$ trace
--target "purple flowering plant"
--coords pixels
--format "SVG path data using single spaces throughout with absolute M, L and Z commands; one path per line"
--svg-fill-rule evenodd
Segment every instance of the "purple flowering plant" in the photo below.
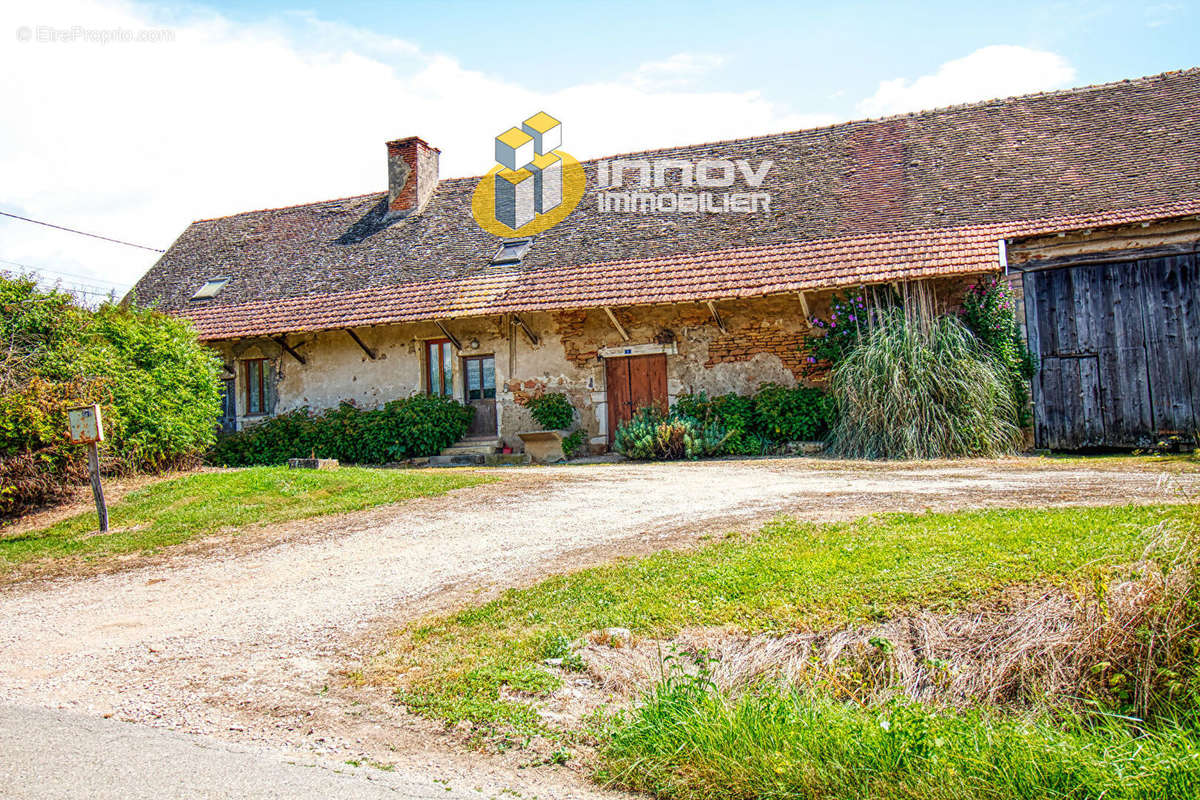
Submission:
M 813 373 L 823 371 L 839 363 L 859 341 L 860 337 L 866 334 L 868 321 L 873 313 L 868 307 L 866 294 L 861 288 L 836 294 L 831 300 L 828 317 L 813 316 L 810 323 L 814 333 L 807 336 L 802 347 L 805 357 L 806 372 Z
M 1016 313 L 1016 301 L 1008 286 L 995 277 L 989 277 L 969 286 L 960 311 L 962 320 L 988 352 L 992 353 L 1006 368 L 1018 400 L 1019 422 L 1023 427 L 1030 422 L 1028 407 L 1028 382 L 1036 371 L 1035 360 L 1024 341 Z
M 1027 380 L 1033 375 L 1033 359 L 1025 344 L 1016 315 L 1016 302 L 1009 288 L 995 277 L 988 277 L 969 287 L 963 300 L 961 312 L 962 320 L 975 335 L 982 345 L 1002 362 L 1014 375 Z

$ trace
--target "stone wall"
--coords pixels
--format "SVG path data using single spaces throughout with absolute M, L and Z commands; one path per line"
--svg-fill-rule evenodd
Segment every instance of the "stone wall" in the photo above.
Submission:
M 660 345 L 673 351 L 667 357 L 669 401 L 684 393 L 752 393 L 768 381 L 791 387 L 806 380 L 800 347 L 810 330 L 798 294 L 715 302 L 724 332 L 704 304 L 681 304 L 614 309 L 614 314 L 629 338 L 625 339 L 603 309 L 522 314 L 521 318 L 539 338 L 535 345 L 509 316 L 450 321 L 445 325 L 463 346 L 458 356 L 494 354 L 499 435 L 507 444 L 520 448 L 519 431 L 538 429 L 523 403 L 541 392 L 566 392 L 595 448 L 602 448 L 608 440 L 604 361 L 600 354 L 604 349 L 632 345 Z M 302 365 L 269 338 L 218 343 L 216 347 L 238 376 L 239 412 L 244 394 L 244 373 L 235 363 L 242 358 L 271 358 L 276 373 L 276 414 L 306 406 L 318 411 L 348 400 L 361 407 L 375 407 L 425 390 L 425 340 L 445 338 L 433 322 L 355 330 L 377 358 L 371 359 L 344 330 L 289 336 L 286 342 L 306 359 Z M 809 314 L 826 316 L 832 293 L 806 294 Z M 969 280 L 939 282 L 938 295 L 950 304 Z M 454 369 L 454 397 L 463 398 L 461 362 Z M 241 419 L 239 427 L 255 420 Z

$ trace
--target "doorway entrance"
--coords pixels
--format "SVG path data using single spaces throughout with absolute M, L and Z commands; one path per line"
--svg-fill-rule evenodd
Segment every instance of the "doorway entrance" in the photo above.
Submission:
M 665 413 L 668 409 L 666 356 L 660 353 L 646 355 L 611 357 L 605 359 L 609 441 L 611 442 L 618 425 L 631 419 L 638 410 L 647 406 L 652 406 Z
M 465 402 L 475 408 L 475 414 L 468 431 L 468 436 L 495 436 L 497 432 L 494 355 L 468 356 L 462 359 L 463 369 Z

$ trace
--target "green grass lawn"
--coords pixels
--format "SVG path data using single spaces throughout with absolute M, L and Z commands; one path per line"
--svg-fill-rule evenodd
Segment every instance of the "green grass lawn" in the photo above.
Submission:
M 127 495 L 109 507 L 110 532 L 97 534 L 97 516 L 94 511 L 74 516 L 43 529 L 7 536 L 0 533 L 0 573 L 32 561 L 79 557 L 91 558 L 141 551 L 151 551 L 203 535 L 304 518 L 350 511 L 432 495 L 495 480 L 481 475 L 457 471 L 417 471 L 351 468 L 326 471 L 290 470 L 285 467 L 260 467 L 236 470 L 198 473 L 157 482 Z
M 789 798 L 821 800 L 1189 800 L 1200 796 L 1200 724 L 1195 718 L 1141 727 L 1111 716 L 1013 712 L 994 708 L 942 709 L 902 702 L 868 706 L 836 701 L 820 693 L 766 686 L 734 698 L 693 683 L 677 680 L 660 684 L 642 708 L 611 723 L 605 734 L 598 780 L 676 800 L 771 800 Z
M 529 589 L 508 591 L 495 601 L 418 623 L 396 634 L 386 652 L 368 666 L 367 680 L 386 681 L 392 672 L 405 674 L 398 687 L 400 698 L 413 710 L 453 722 L 465 719 L 496 730 L 530 734 L 542 728 L 529 705 L 500 699 L 500 686 L 536 693 L 554 690 L 559 680 L 539 665 L 543 658 L 560 655 L 562 643 L 601 627 L 626 627 L 639 636 L 666 638 L 689 626 L 727 625 L 753 632 L 821 629 L 858 623 L 907 608 L 951 609 L 982 598 L 1007 585 L 1063 578 L 1087 565 L 1135 559 L 1147 541 L 1147 529 L 1162 518 L 1192 513 L 1190 507 L 1118 507 L 1010 510 L 888 515 L 844 523 L 810 524 L 781 520 L 768 525 L 752 537 L 732 537 L 688 552 L 665 552 L 548 579 Z

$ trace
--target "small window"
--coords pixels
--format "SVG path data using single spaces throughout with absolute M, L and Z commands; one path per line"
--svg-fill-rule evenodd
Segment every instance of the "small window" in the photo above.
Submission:
M 464 378 L 467 401 L 495 399 L 494 357 L 489 355 L 463 358 L 465 377 Z
M 246 381 L 246 414 L 251 415 L 262 415 L 267 413 L 267 394 L 266 359 L 252 359 L 244 361 Z
M 229 277 L 218 277 L 210 279 L 201 287 L 195 293 L 190 299 L 192 301 L 210 299 L 216 296 L 229 281 Z
M 533 241 L 530 237 L 521 239 L 509 240 L 503 242 L 500 248 L 490 262 L 495 265 L 510 264 L 516 264 L 520 262 L 530 247 Z
M 426 366 L 427 390 L 428 394 L 435 396 L 449 397 L 452 393 L 453 383 L 452 369 L 453 357 L 450 340 L 445 339 L 426 341 Z

